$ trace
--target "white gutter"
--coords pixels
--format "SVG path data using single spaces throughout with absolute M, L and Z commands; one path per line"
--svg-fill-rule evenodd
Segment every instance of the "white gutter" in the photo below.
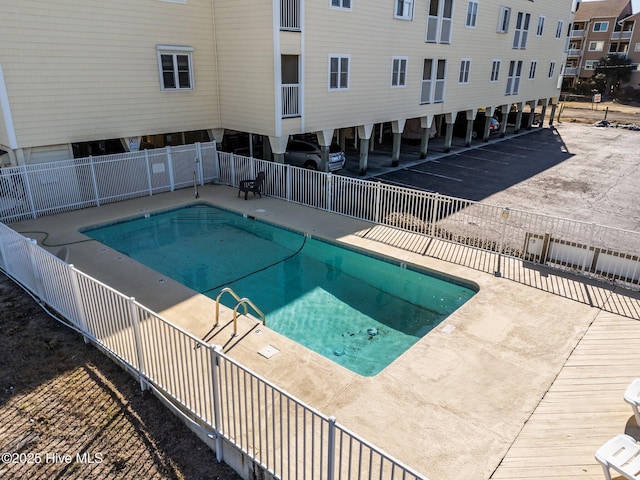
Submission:
M 2 113 L 6 129 L 8 140 L 8 147 L 14 150 L 18 148 L 18 144 L 14 126 L 10 107 L 8 94 L 1 64 L 0 65 L 0 109 Z

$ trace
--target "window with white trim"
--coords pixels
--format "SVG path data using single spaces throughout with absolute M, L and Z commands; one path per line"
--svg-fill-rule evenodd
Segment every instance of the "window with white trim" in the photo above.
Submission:
M 331 0 L 331 6 L 337 8 L 347 9 L 351 9 L 351 0 Z
M 635 43 L 634 48 L 634 52 L 640 52 L 640 43 Z
M 429 0 L 429 5 L 427 23 L 426 42 L 431 43 L 443 43 L 447 44 L 451 42 L 451 37 L 453 13 L 453 0 Z
M 561 19 L 559 22 L 558 20 L 555 36 L 555 38 L 559 39 L 562 35 L 562 32 L 564 23 Z
M 350 55 L 330 55 L 329 60 L 329 90 L 345 90 L 349 88 L 349 71 Z
M 530 14 L 522 12 L 518 12 L 516 22 L 514 33 L 514 37 L 513 46 L 514 49 L 526 49 L 530 19 Z
M 462 59 L 460 63 L 459 78 L 459 83 L 464 84 L 468 84 L 469 82 L 470 70 L 470 66 L 471 60 L 469 59 Z
M 446 78 L 446 60 L 442 59 L 424 59 L 421 90 L 420 104 L 441 103 L 444 101 L 444 94 Z
M 406 76 L 408 57 L 393 57 L 392 62 L 392 68 L 391 87 L 402 87 L 406 86 Z
M 492 62 L 492 66 L 490 80 L 492 82 L 496 82 L 499 80 L 499 76 L 501 61 L 499 60 L 493 60 Z
M 468 4 L 467 9 L 465 27 L 476 27 L 478 10 L 478 5 L 479 5 L 477 1 L 469 1 Z
M 413 0 L 395 0 L 395 15 L 394 13 L 395 18 L 406 20 L 412 20 L 413 16 Z
M 604 41 L 592 41 L 590 42 L 589 43 L 588 50 L 591 51 L 603 51 L 604 49 Z
M 550 62 L 549 72 L 548 74 L 548 78 L 552 78 L 554 74 L 555 68 L 555 62 L 551 61 L 553 62 Z
M 519 93 L 519 88 L 521 76 L 523 61 L 511 61 L 510 63 L 508 75 L 507 80 L 506 91 L 506 95 L 514 95 Z
M 161 90 L 191 90 L 194 88 L 193 75 L 192 56 L 193 48 L 180 46 L 157 46 L 157 54 L 161 85 Z
M 511 8 L 506 6 L 500 6 L 500 13 L 497 31 L 500 33 L 507 33 L 509 29 L 510 16 L 511 12 Z
M 608 21 L 602 21 L 600 22 L 594 22 L 593 27 L 593 32 L 604 32 L 608 31 L 608 27 L 609 23 Z
M 584 65 L 584 69 L 587 70 L 595 70 L 599 63 L 599 60 L 586 60 Z
M 536 70 L 537 66 L 537 60 L 532 60 L 530 66 L 529 77 L 527 78 L 532 79 L 536 78 L 535 77 Z
M 543 16 L 539 16 L 538 21 L 536 32 L 537 37 L 538 36 L 542 36 L 543 34 L 544 29 L 545 17 Z

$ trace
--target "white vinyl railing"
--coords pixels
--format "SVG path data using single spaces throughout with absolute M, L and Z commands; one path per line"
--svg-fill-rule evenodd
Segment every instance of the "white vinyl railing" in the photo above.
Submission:
M 300 0 L 280 0 L 280 29 L 287 31 L 300 31 L 301 27 L 301 4 Z
M 265 193 L 274 197 L 351 217 L 426 235 L 431 237 L 577 273 L 601 280 L 614 281 L 623 286 L 636 289 L 640 286 L 640 233 L 595 224 L 517 210 L 382 183 L 307 170 L 218 151 L 222 182 L 236 187 L 241 179 L 254 177 L 258 171 L 266 171 Z
M 299 90 L 300 92 L 299 84 L 282 84 L 282 118 L 288 118 L 300 116 L 300 107 Z
M 248 456 L 265 471 L 280 479 L 421 479 L 425 478 L 337 423 L 335 418 L 327 417 L 225 355 L 219 347 L 208 344 L 171 323 L 139 303 L 69 265 L 5 225 L 0 223 L 0 268 L 63 317 L 74 329 L 122 364 L 138 378 L 142 387 L 156 390 L 181 412 L 216 439 L 216 455 L 222 461 L 222 441 L 226 441 Z
M 211 142 L 95 157 L 90 157 L 38 164 L 4 168 L 0 170 L 0 220 L 9 222 L 118 201 L 141 196 L 145 196 L 193 185 L 194 181 L 199 185 L 218 177 L 215 142 Z

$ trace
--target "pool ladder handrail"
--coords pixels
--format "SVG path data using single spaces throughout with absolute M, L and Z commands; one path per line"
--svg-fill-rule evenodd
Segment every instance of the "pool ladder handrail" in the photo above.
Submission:
M 219 311 L 220 299 L 224 293 L 230 293 L 235 298 L 237 302 L 233 310 L 234 314 L 233 321 L 234 329 L 233 336 L 237 336 L 237 322 L 238 308 L 243 305 L 245 317 L 248 313 L 247 305 L 249 305 L 261 318 L 263 325 L 266 325 L 266 319 L 264 313 L 249 299 L 245 297 L 241 298 L 229 287 L 225 287 L 220 292 L 216 298 L 216 321 L 214 325 L 214 328 L 219 325 Z

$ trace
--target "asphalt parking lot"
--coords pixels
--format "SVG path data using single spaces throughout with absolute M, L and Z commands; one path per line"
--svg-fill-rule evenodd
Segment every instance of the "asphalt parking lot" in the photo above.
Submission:
M 450 153 L 443 153 L 442 138 L 430 139 L 428 157 L 420 161 L 418 145 L 413 144 L 402 145 L 399 167 L 391 167 L 389 147 L 379 146 L 370 155 L 366 178 L 491 204 L 632 230 L 640 230 L 640 205 L 637 186 L 640 181 L 640 132 L 617 128 L 599 128 L 589 124 L 559 123 L 552 128 L 534 128 L 516 135 L 507 133 L 504 138 L 492 137 L 489 142 L 473 141 L 471 147 L 464 147 L 462 139 L 455 139 Z M 340 173 L 357 177 L 358 156 L 349 155 L 346 168 Z

